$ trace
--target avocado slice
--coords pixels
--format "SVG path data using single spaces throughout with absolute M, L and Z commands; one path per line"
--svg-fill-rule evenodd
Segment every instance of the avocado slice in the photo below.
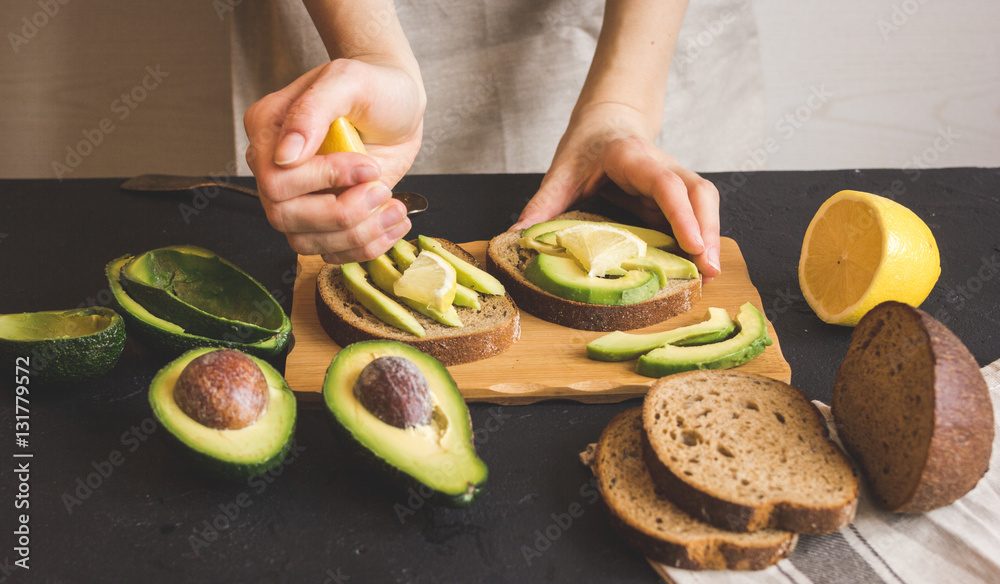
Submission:
M 327 371 L 323 386 L 324 402 L 338 429 L 356 445 L 361 456 L 406 486 L 423 485 L 442 495 L 452 504 L 467 505 L 478 495 L 488 475 L 487 466 L 475 452 L 471 422 L 465 402 L 446 368 L 433 357 L 402 343 L 378 340 L 354 343 L 341 350 L 333 359 Z M 431 424 L 404 428 L 388 424 L 364 407 L 355 395 L 355 386 L 363 370 L 375 359 L 387 356 L 401 357 L 414 364 L 426 380 L 433 405 Z
M 646 253 L 644 257 L 630 259 L 622 262 L 621 267 L 626 270 L 643 270 L 655 273 L 659 277 L 661 287 L 666 286 L 668 279 L 692 279 L 697 278 L 699 273 L 694 263 L 681 257 L 654 247 L 647 247 Z
M 206 426 L 188 416 L 177 404 L 174 394 L 178 379 L 186 367 L 198 357 L 221 349 L 215 348 L 201 348 L 188 351 L 161 369 L 152 380 L 148 397 L 154 416 L 175 440 L 175 444 L 205 472 L 230 480 L 243 480 L 278 466 L 292 445 L 297 411 L 295 397 L 280 373 L 263 360 L 249 356 L 260 369 L 267 383 L 268 401 L 265 411 L 251 425 L 238 429 L 217 429 Z
M 419 313 L 447 326 L 458 327 L 463 325 L 453 305 L 444 311 L 439 311 L 408 298 L 395 296 L 393 292 L 393 283 L 402 275 L 392 264 L 387 255 L 384 254 L 366 263 L 365 267 L 374 284 L 389 296 Z M 383 318 L 376 313 L 384 322 L 388 322 Z M 422 332 L 419 336 L 424 336 Z
M 30 383 L 60 385 L 90 380 L 105 374 L 115 367 L 123 350 L 126 338 L 125 324 L 121 316 L 112 309 L 103 307 L 88 307 L 68 310 L 0 315 L 0 355 L 5 363 L 13 365 L 16 361 L 30 371 Z
M 281 326 L 283 321 L 281 307 L 265 288 L 233 264 L 207 250 L 193 246 L 173 246 L 148 251 L 131 259 L 121 271 L 122 285 L 131 297 L 155 316 L 179 325 L 192 334 L 214 338 L 232 335 L 251 343 L 273 335 Z
M 742 305 L 736 319 L 740 331 L 735 336 L 723 341 L 696 346 L 686 346 L 668 345 L 655 349 L 639 358 L 636 371 L 641 375 L 649 377 L 660 377 L 684 371 L 699 369 L 727 369 L 741 365 L 751 360 L 763 352 L 772 342 L 767 332 L 765 316 L 749 302 Z
M 354 297 L 380 320 L 394 327 L 419 337 L 425 336 L 425 330 L 415 317 L 396 301 L 385 294 L 367 281 L 365 269 L 358 263 L 349 263 L 341 265 L 341 271 L 345 285 Z
M 544 245 L 557 245 L 557 237 L 554 233 L 566 228 L 583 223 L 596 223 L 582 220 L 561 219 L 536 224 L 525 229 L 521 234 L 521 239 L 537 240 Z M 629 231 L 646 242 L 647 246 L 668 250 L 677 250 L 676 240 L 672 237 L 659 231 L 647 228 L 617 223 L 598 222 L 603 225 L 608 225 Z
M 660 332 L 645 334 L 634 334 L 616 331 L 603 336 L 587 344 L 587 357 L 593 360 L 615 362 L 635 359 L 652 350 L 669 344 L 679 344 L 693 345 L 711 343 L 723 340 L 733 333 L 736 325 L 723 308 L 710 307 L 707 312 L 705 321 L 691 325 Z
M 399 272 L 405 271 L 416 258 L 419 248 L 406 240 L 398 240 L 389 251 L 389 253 Z M 472 308 L 476 310 L 481 309 L 478 292 L 460 283 L 456 286 L 456 295 L 453 302 L 456 306 Z
M 132 298 L 123 288 L 120 275 L 123 268 L 134 256 L 126 255 L 111 261 L 106 267 L 105 274 L 111 292 L 130 333 L 135 333 L 154 348 L 165 353 L 178 355 L 188 350 L 199 347 L 222 347 L 235 348 L 258 357 L 269 358 L 279 354 L 286 348 L 291 337 L 291 321 L 278 306 L 276 310 L 281 310 L 282 325 L 270 336 L 252 343 L 237 335 L 227 334 L 220 338 L 214 338 L 193 334 L 176 324 L 155 316 Z M 274 306 L 268 303 L 264 306 Z
M 592 304 L 611 305 L 626 305 L 645 301 L 656 295 L 660 287 L 658 277 L 650 272 L 635 270 L 627 272 L 625 276 L 614 278 L 600 278 L 590 276 L 572 259 L 539 254 L 527 263 L 524 270 L 525 278 L 543 290 L 565 299 Z
M 483 293 L 493 295 L 502 295 L 506 293 L 502 284 L 492 275 L 449 252 L 438 241 L 420 234 L 418 241 L 420 249 L 431 251 L 438 254 L 455 268 L 457 275 L 458 283 Z

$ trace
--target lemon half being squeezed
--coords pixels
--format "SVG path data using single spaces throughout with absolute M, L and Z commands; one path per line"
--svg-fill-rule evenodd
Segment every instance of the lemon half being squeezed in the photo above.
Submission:
M 892 200 L 868 193 L 846 190 L 837 193 L 824 202 L 813 218 L 805 234 L 798 269 L 800 286 L 804 297 L 815 313 L 824 321 L 832 324 L 855 326 L 863 315 L 879 303 L 892 300 L 918 306 L 926 299 L 940 276 L 940 256 L 934 236 L 926 224 L 908 208 Z

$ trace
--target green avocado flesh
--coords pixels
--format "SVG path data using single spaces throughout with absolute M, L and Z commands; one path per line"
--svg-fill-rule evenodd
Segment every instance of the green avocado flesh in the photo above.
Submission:
M 598 278 L 589 276 L 573 259 L 539 254 L 526 264 L 524 273 L 526 279 L 547 292 L 565 299 L 591 304 L 610 305 L 628 305 L 648 300 L 656 295 L 660 287 L 659 279 L 654 273 L 638 270 L 628 271 L 625 276 L 614 278 Z
M 406 240 L 399 240 L 393 245 L 388 254 L 391 258 L 391 261 L 395 263 L 395 268 L 400 272 L 405 271 L 416 258 L 419 248 Z M 455 306 L 472 308 L 477 310 L 481 308 L 478 292 L 462 284 L 458 284 L 456 290 L 456 295 L 453 302 Z
M 693 279 L 698 277 L 698 270 L 694 263 L 677 255 L 652 247 L 647 247 L 646 256 L 639 258 L 634 258 L 622 262 L 621 268 L 625 270 L 641 270 L 653 272 L 657 275 L 661 283 L 661 287 L 667 285 L 668 279 Z
M 365 341 L 348 345 L 336 355 L 328 368 L 323 385 L 324 402 L 335 423 L 357 444 L 365 457 L 376 461 L 389 475 L 412 485 L 414 481 L 446 496 L 450 502 L 461 505 L 472 501 L 486 480 L 488 473 L 487 466 L 475 452 L 471 423 L 465 402 L 446 368 L 434 358 L 405 344 L 391 341 Z M 425 377 L 430 390 L 434 409 L 431 424 L 404 429 L 387 424 L 366 409 L 354 395 L 354 386 L 362 371 L 371 362 L 381 356 L 398 356 L 410 360 Z
M 256 342 L 275 334 L 283 325 L 283 311 L 274 298 L 256 281 L 236 266 L 207 250 L 191 246 L 177 246 L 153 250 L 137 256 L 128 262 L 121 271 L 122 285 L 131 297 L 155 316 L 176 324 L 195 335 L 217 338 L 234 335 L 248 343 Z
M 221 347 L 234 348 L 253 355 L 266 358 L 274 356 L 282 352 L 288 344 L 291 334 L 291 322 L 278 305 L 267 303 L 263 305 L 279 310 L 282 324 L 271 336 L 255 341 L 249 341 L 237 334 L 227 334 L 218 339 L 191 333 L 179 325 L 154 315 L 134 299 L 123 287 L 121 281 L 121 271 L 134 256 L 126 255 L 111 261 L 106 267 L 105 271 L 110 290 L 131 332 L 136 334 L 156 349 L 165 353 L 178 355 L 190 349 L 201 347 Z
M 202 348 L 186 352 L 160 370 L 151 382 L 148 398 L 156 419 L 168 431 L 203 470 L 224 478 L 241 480 L 266 471 L 280 464 L 293 441 L 297 410 L 295 397 L 280 373 L 263 360 L 250 356 L 263 373 L 268 385 L 268 405 L 259 418 L 249 426 L 235 430 L 210 428 L 189 417 L 177 404 L 174 398 L 174 389 L 178 378 L 187 365 L 197 357 L 218 349 Z
M 359 263 L 351 263 L 340 266 L 345 285 L 354 297 L 380 320 L 389 325 L 419 337 L 425 336 L 425 330 L 412 314 L 396 301 L 368 282 L 365 269 Z
M 760 355 L 772 342 L 768 335 L 765 316 L 749 302 L 741 306 L 736 319 L 740 331 L 734 336 L 719 342 L 695 346 L 668 345 L 655 349 L 639 358 L 636 371 L 641 375 L 649 377 L 661 377 L 679 372 L 697 369 L 727 369 L 741 365 Z
M 521 233 L 522 240 L 537 240 L 544 245 L 553 245 L 557 243 L 555 233 L 563 229 L 583 223 L 596 223 L 588 221 L 563 219 L 540 223 L 527 228 Z M 603 225 L 607 225 L 628 231 L 632 233 L 647 243 L 647 246 L 667 250 L 677 250 L 676 240 L 670 236 L 652 229 L 617 223 L 595 222 Z
M 616 331 L 590 342 L 586 347 L 588 359 L 615 362 L 636 359 L 648 352 L 669 344 L 679 345 L 684 344 L 694 345 L 718 342 L 728 337 L 735 329 L 735 323 L 724 309 L 712 307 L 708 309 L 705 321 L 691 325 L 660 332 L 645 334 L 634 334 Z
M 394 295 L 394 282 L 402 276 L 401 272 L 395 268 L 387 255 L 384 254 L 365 263 L 366 272 L 377 287 L 383 291 L 388 299 L 405 305 L 417 312 L 447 326 L 458 327 L 463 326 L 454 305 L 450 306 L 444 311 L 440 311 L 411 299 Z M 380 316 L 380 320 L 398 328 L 402 327 L 387 321 Z M 417 336 L 424 336 L 422 333 Z
M 0 353 L 6 361 L 24 356 L 33 382 L 59 384 L 84 381 L 103 375 L 115 367 L 123 350 L 126 338 L 125 325 L 121 316 L 111 309 L 102 307 L 88 307 L 76 309 L 0 315 Z

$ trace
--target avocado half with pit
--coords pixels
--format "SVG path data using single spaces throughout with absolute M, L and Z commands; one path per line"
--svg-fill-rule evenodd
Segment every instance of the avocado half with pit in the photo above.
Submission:
M 32 384 L 62 385 L 87 381 L 105 374 L 115 367 L 123 350 L 126 338 L 124 320 L 114 310 L 104 307 L 88 307 L 76 309 L 0 315 L 0 355 L 6 365 L 24 367 Z
M 131 330 L 156 349 L 174 356 L 197 347 L 224 347 L 237 349 L 266 359 L 281 353 L 288 344 L 291 334 L 291 322 L 275 298 L 258 282 L 234 264 L 205 249 L 193 246 L 174 246 L 150 251 L 137 256 L 128 255 L 115 259 L 106 266 L 106 275 L 110 289 Z
M 174 443 L 200 469 L 217 477 L 230 480 L 242 480 L 267 471 L 281 464 L 293 441 L 297 411 L 296 398 L 280 373 L 263 360 L 235 350 L 215 348 L 202 348 L 188 351 L 161 369 L 151 382 L 148 398 L 155 418 L 170 435 Z
M 467 505 L 478 495 L 487 478 L 488 468 L 475 451 L 471 421 L 465 402 L 448 371 L 437 359 L 403 343 L 377 340 L 359 342 L 347 346 L 334 357 L 327 371 L 323 387 L 324 402 L 333 419 L 335 428 L 355 445 L 358 455 L 404 487 L 427 487 L 453 505 Z

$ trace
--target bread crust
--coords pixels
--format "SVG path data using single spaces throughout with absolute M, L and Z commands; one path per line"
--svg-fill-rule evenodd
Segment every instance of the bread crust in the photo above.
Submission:
M 922 513 L 950 504 L 973 489 L 988 469 L 994 434 L 993 410 L 987 385 L 974 358 L 962 342 L 940 322 L 922 310 L 899 302 L 886 302 L 877 306 L 864 316 L 853 332 L 850 346 L 836 378 L 831 409 L 838 426 L 838 433 L 846 448 L 855 456 L 873 488 L 876 498 L 885 509 L 898 513 Z M 885 463 L 879 458 L 877 448 L 867 448 L 865 430 L 849 413 L 853 407 L 873 407 L 873 384 L 885 383 L 884 392 L 893 392 L 894 375 L 876 380 L 866 373 L 868 367 L 889 368 L 893 366 L 884 356 L 875 356 L 867 349 L 874 336 L 889 333 L 881 328 L 888 319 L 919 329 L 925 345 L 906 358 L 929 357 L 932 361 L 933 379 L 924 380 L 933 386 L 933 405 L 922 403 L 921 407 L 932 407 L 933 427 L 926 453 L 914 453 L 913 464 L 922 465 L 918 478 L 906 492 L 889 492 L 871 480 L 874 473 L 882 472 Z M 870 410 L 876 414 L 896 415 L 894 408 Z M 913 425 L 913 433 L 923 430 Z
M 689 310 L 701 296 L 701 278 L 689 280 L 673 280 L 653 298 L 639 303 L 623 306 L 610 306 L 590 304 L 564 299 L 543 290 L 526 279 L 523 272 L 524 266 L 538 252 L 521 249 L 518 241 L 523 230 L 500 234 L 489 242 L 485 269 L 501 281 L 521 309 L 541 319 L 574 329 L 606 332 L 618 330 L 632 330 L 654 325 Z M 607 218 L 587 213 L 571 212 L 559 216 L 554 219 L 578 219 L 592 221 L 611 221 Z
M 643 456 L 660 493 L 688 513 L 722 529 L 739 532 L 750 532 L 768 528 L 776 528 L 803 534 L 821 534 L 836 531 L 850 524 L 855 516 L 859 500 L 859 487 L 853 467 L 843 452 L 830 439 L 829 431 L 821 414 L 798 390 L 788 384 L 759 375 L 730 371 L 692 371 L 669 376 L 653 383 L 644 403 L 643 422 L 646 431 L 643 436 Z M 765 384 L 778 384 L 788 388 L 789 399 L 805 404 L 811 424 L 815 424 L 825 440 L 833 446 L 834 463 L 850 469 L 854 479 L 841 503 L 832 505 L 798 503 L 780 498 L 766 499 L 752 505 L 746 504 L 703 490 L 675 473 L 664 459 L 665 453 L 657 452 L 648 436 L 657 430 L 655 404 L 657 391 L 679 391 L 678 385 L 695 376 L 710 378 L 743 378 Z
M 628 544 L 642 552 L 647 558 L 670 566 L 692 570 L 719 569 L 742 570 L 761 570 L 788 556 L 797 544 L 797 534 L 777 531 L 755 537 L 714 529 L 706 525 L 698 536 L 669 531 L 649 516 L 637 517 L 615 504 L 619 499 L 608 494 L 612 485 L 633 490 L 634 496 L 642 497 L 641 491 L 645 486 L 641 484 L 622 486 L 625 477 L 615 475 L 612 469 L 603 468 L 603 461 L 637 454 L 622 451 L 621 439 L 615 437 L 624 432 L 634 433 L 637 437 L 631 441 L 636 443 L 644 433 L 642 426 L 640 407 L 623 412 L 615 417 L 603 432 L 593 456 L 591 467 L 595 475 L 612 527 Z M 667 500 L 660 500 L 656 508 L 643 509 L 651 514 L 673 511 L 676 507 Z M 682 516 L 683 512 L 678 509 L 675 516 Z
M 512 346 L 520 338 L 520 321 L 518 309 L 509 294 L 501 296 L 480 295 L 480 310 L 462 307 L 456 308 L 466 327 L 448 327 L 417 313 L 413 313 L 425 329 L 426 335 L 421 338 L 395 328 L 382 322 L 358 301 L 353 296 L 343 283 L 339 265 L 325 265 L 318 274 L 315 298 L 319 321 L 329 337 L 341 347 L 364 340 L 385 339 L 403 342 L 433 356 L 447 366 L 471 362 L 497 355 Z M 456 244 L 438 238 L 445 248 L 473 264 L 478 265 L 474 257 Z

